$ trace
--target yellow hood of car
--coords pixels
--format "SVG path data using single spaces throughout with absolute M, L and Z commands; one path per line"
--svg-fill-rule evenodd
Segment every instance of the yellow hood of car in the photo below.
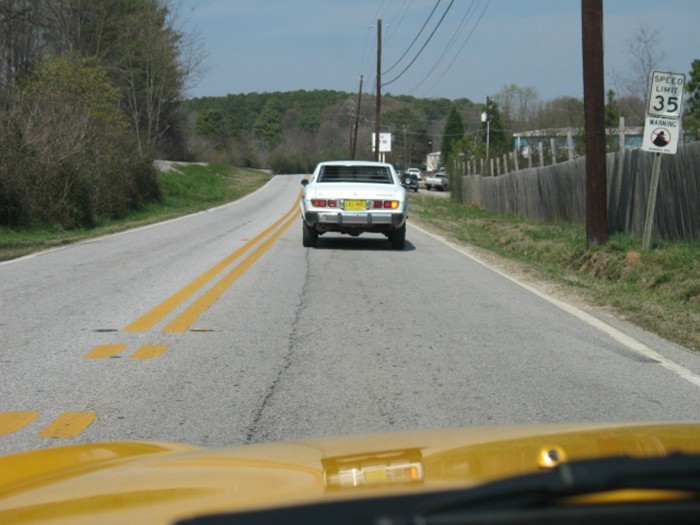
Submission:
M 20 453 L 0 458 L 0 523 L 7 525 L 36 523 L 47 524 L 167 524 L 188 517 L 219 512 L 265 508 L 367 496 L 467 487 L 516 475 L 536 472 L 564 461 L 623 455 L 638 456 L 662 456 L 673 452 L 700 453 L 700 423 L 681 424 L 607 424 L 480 427 L 362 435 L 243 446 L 216 450 L 166 443 L 121 442 L 79 445 Z

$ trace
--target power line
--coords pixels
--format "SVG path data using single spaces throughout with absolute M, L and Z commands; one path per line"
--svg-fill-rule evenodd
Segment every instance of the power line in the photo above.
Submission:
M 452 48 L 459 35 L 463 32 L 468 22 L 472 17 L 475 11 L 473 10 L 476 0 L 472 0 L 472 1 L 449 42 L 431 69 L 424 77 L 411 91 L 412 93 L 425 82 L 432 74 Z
M 404 52 L 395 63 L 384 72 L 384 74 L 388 73 L 396 67 L 403 59 L 408 53 L 412 47 L 418 39 L 429 22 L 435 12 L 441 1 L 442 0 L 437 0 L 437 1 L 431 12 L 416 36 Z
M 402 8 L 404 10 L 399 19 L 397 23 L 390 23 L 389 26 L 391 28 L 391 32 L 384 41 L 388 43 L 396 32 L 397 32 L 405 18 L 405 17 L 413 2 L 413 0 L 404 0 L 403 6 L 399 6 L 399 8 L 397 11 L 397 17 Z
M 382 84 L 382 86 L 388 85 L 394 82 L 403 76 L 406 72 L 415 62 L 427 45 L 431 40 L 445 18 L 453 4 L 455 0 L 451 0 L 448 6 L 440 19 L 428 38 L 424 44 L 410 63 L 404 69 L 404 70 L 391 80 Z
M 461 47 L 457 53 L 440 76 L 426 92 L 426 95 L 435 87 L 450 69 L 463 50 L 481 21 L 486 11 L 490 4 L 490 0 L 489 0 L 484 7 L 481 13 Z

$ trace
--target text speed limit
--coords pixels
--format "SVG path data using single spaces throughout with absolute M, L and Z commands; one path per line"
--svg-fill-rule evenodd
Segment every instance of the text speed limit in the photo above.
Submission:
M 679 118 L 681 117 L 685 78 L 685 74 L 675 73 L 659 72 L 655 71 L 652 75 L 652 79 L 647 111 L 648 115 L 652 116 L 670 118 Z

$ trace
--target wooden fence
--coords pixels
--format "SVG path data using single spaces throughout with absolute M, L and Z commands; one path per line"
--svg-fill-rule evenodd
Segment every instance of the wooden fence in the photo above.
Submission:
M 453 187 L 453 194 L 460 202 L 475 205 L 500 214 L 514 213 L 538 221 L 566 220 L 585 223 L 585 156 L 575 160 L 549 166 L 526 169 L 493 177 L 458 174 Z M 700 142 L 679 146 L 677 155 L 662 155 L 660 180 L 657 197 L 654 230 L 655 235 L 665 239 L 674 239 L 692 242 L 700 241 Z M 624 151 L 621 162 L 621 153 L 609 153 L 606 160 L 608 188 L 608 223 L 610 232 L 627 232 L 642 236 L 654 154 L 637 149 Z

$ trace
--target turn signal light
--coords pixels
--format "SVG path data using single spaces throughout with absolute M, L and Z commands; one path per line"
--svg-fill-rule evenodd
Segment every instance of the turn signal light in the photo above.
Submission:
M 374 202 L 373 200 L 373 208 L 378 209 L 397 209 L 399 206 L 399 201 L 392 200 L 390 201 L 386 200 L 388 201 L 375 200 Z

